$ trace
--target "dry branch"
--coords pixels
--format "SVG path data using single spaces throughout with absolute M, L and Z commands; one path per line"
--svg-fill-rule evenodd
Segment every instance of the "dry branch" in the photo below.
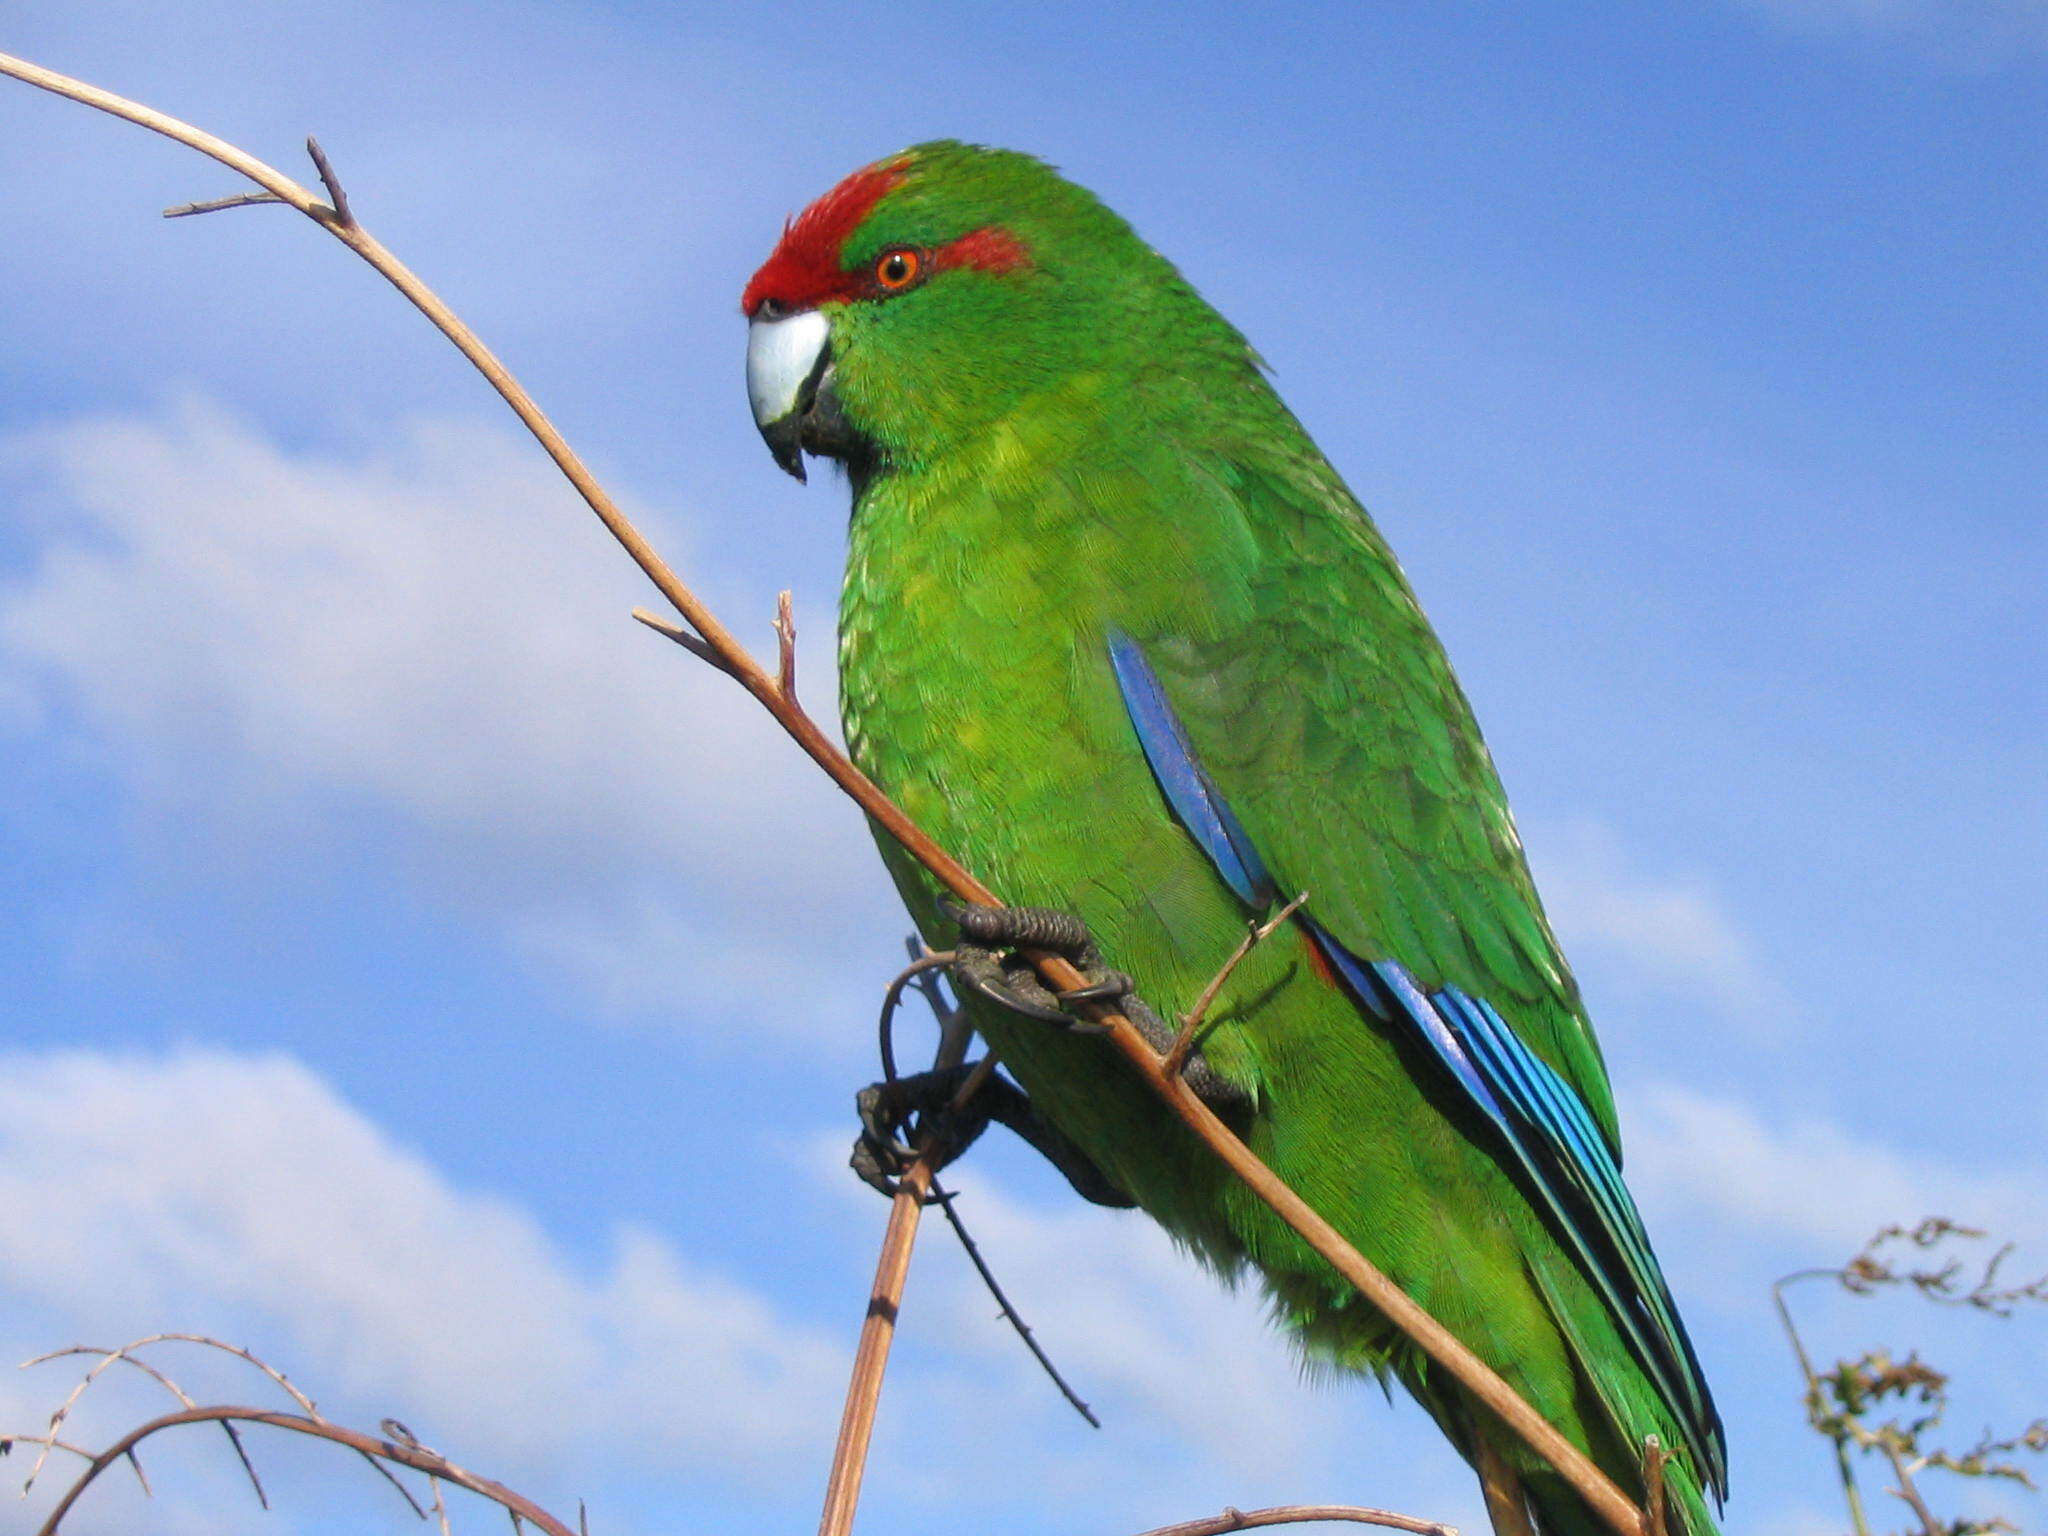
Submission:
M 684 620 L 690 632 L 840 787 L 960 900 L 998 906 L 998 898 L 897 808 L 758 663 L 648 544 L 506 367 L 453 312 L 350 214 L 323 156 L 317 160 L 334 204 L 323 203 L 300 183 L 213 135 L 112 93 L 2 53 L 0 72 L 137 124 L 206 154 L 299 210 L 368 262 L 432 322 L 490 382 L 610 532 Z M 1644 1514 L 1588 1457 L 1545 1420 L 1494 1371 L 1367 1260 L 1253 1154 L 1180 1078 L 1164 1073 L 1160 1056 L 1122 1014 L 1104 1005 L 1090 1011 L 1115 1046 L 1158 1096 L 1263 1200 L 1393 1324 L 1561 1474 L 1617 1536 L 1645 1536 Z M 901 1270 L 931 1174 L 922 1159 L 904 1177 L 918 1198 L 894 1202 L 860 1357 L 869 1361 L 871 1334 L 881 1355 L 867 1368 L 878 1382 L 892 1321 L 879 1323 L 883 1280 Z M 1051 988 L 1064 992 L 1085 986 L 1085 977 L 1058 955 L 1033 951 L 1027 955 Z M 844 1430 L 872 1427 L 872 1408 L 860 1415 L 850 1397 Z M 858 1465 L 845 1477 L 835 1464 L 834 1490 L 858 1489 Z
M 1423 1536 L 1459 1536 L 1454 1527 L 1388 1511 L 1356 1506 L 1324 1505 L 1289 1505 L 1244 1511 L 1229 1507 L 1216 1516 L 1174 1524 L 1144 1532 L 1139 1536 L 1222 1536 L 1231 1532 L 1296 1523 L 1350 1523 L 1375 1525 Z
M 393 1462 L 455 1485 L 496 1504 L 550 1536 L 578 1536 L 570 1527 L 516 1492 L 495 1481 L 470 1472 L 419 1445 L 376 1437 L 321 1419 L 253 1407 L 229 1405 L 190 1408 L 156 1418 L 130 1431 L 96 1456 L 80 1479 L 70 1487 L 38 1529 L 37 1536 L 54 1536 L 78 1499 L 108 1466 L 129 1456 L 142 1441 L 166 1429 L 192 1423 L 263 1424 L 349 1447 L 375 1462 Z

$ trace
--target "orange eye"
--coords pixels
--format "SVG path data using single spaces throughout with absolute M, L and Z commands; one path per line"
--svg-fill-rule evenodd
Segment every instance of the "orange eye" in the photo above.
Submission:
M 903 290 L 917 282 L 923 271 L 923 259 L 919 252 L 910 248 L 893 248 L 883 253 L 877 260 L 873 269 L 875 280 L 883 290 L 893 292 Z

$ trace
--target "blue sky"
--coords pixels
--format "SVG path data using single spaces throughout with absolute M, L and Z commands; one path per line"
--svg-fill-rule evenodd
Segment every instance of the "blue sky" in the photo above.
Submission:
M 1614 1066 L 1635 1185 L 1732 1427 L 1731 1531 L 1815 1535 L 1840 1523 L 1766 1304 L 1771 1276 L 1846 1254 L 1871 1226 L 1938 1210 L 1995 1224 L 2048 1264 L 2038 961 L 2048 900 L 2043 393 L 2048 274 L 2028 213 L 2042 205 L 2048 13 L 2018 0 L 1736 0 L 1683 7 L 1081 7 L 222 4 L 200 15 L 129 4 L 13 7 L 0 46 L 183 115 L 296 172 L 308 130 L 335 156 L 360 215 L 490 338 L 727 621 L 766 644 L 776 589 L 795 589 L 806 695 L 826 700 L 844 492 L 779 476 L 746 417 L 735 296 L 786 216 L 857 163 L 938 134 L 1036 150 L 1103 194 L 1253 338 L 1289 400 L 1394 539 L 1475 700 Z M 858 820 L 735 694 L 624 617 L 646 591 L 448 348 L 347 254 L 277 209 L 162 224 L 161 206 L 236 190 L 226 173 L 124 125 L 8 83 L 0 109 L 0 869 L 0 1347 L 13 1353 L 195 1327 L 250 1341 L 355 1421 L 395 1413 L 433 1444 L 609 1531 L 806 1527 L 817 1493 L 882 1208 L 841 1171 L 852 1089 L 872 1075 L 870 1015 L 904 928 Z M 1232 1503 L 1346 1498 L 1483 1526 L 1465 1474 L 1413 1411 L 1365 1387 L 1303 1386 L 1249 1297 L 1225 1297 L 1137 1219 L 1076 1207 L 1027 1156 L 990 1142 L 957 1179 L 1018 1304 L 1108 1420 L 1099 1436 L 1063 1414 L 937 1232 L 918 1256 L 865 1522 L 1132 1531 Z M 280 1513 L 245 1513 L 214 1446 L 161 1450 L 152 1531 L 403 1529 L 410 1517 L 355 1468 L 275 1449 Z M 2041 1411 L 2042 1323 L 1968 1326 L 1813 1298 L 1820 1348 L 1919 1340 L 1965 1380 L 1959 1430 Z M 30 1429 L 69 1383 L 49 1366 L 0 1384 L 6 1422 Z M 104 1529 L 136 1528 L 128 1491 L 106 1490 Z M 115 1389 L 81 1439 L 135 1410 Z

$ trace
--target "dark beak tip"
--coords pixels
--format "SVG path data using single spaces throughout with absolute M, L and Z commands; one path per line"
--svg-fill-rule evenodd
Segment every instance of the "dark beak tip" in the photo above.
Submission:
M 793 411 L 787 415 L 758 429 L 776 464 L 800 483 L 807 483 L 801 442 L 802 416 L 800 411 Z

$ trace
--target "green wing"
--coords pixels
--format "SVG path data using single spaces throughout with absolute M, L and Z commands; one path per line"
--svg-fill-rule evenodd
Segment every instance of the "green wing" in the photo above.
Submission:
M 1426 992 L 1449 986 L 1491 1001 L 1521 1038 L 1583 1099 L 1618 1161 L 1616 1118 L 1605 1068 L 1574 981 L 1542 911 L 1498 776 L 1447 659 L 1384 541 L 1328 467 L 1310 450 L 1279 467 L 1217 462 L 1182 483 L 1212 503 L 1191 521 L 1219 517 L 1242 525 L 1235 547 L 1251 564 L 1223 611 L 1135 613 L 1129 628 L 1156 672 L 1199 757 L 1283 888 L 1307 891 L 1318 922 L 1356 956 L 1399 961 Z

